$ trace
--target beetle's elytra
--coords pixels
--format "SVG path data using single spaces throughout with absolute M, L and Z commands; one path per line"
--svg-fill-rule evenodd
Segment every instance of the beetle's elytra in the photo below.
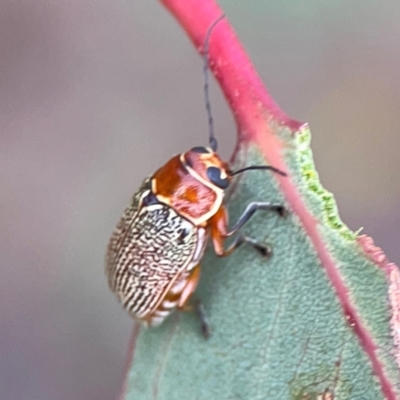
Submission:
M 157 326 L 174 310 L 186 310 L 190 308 L 189 301 L 197 286 L 200 276 L 200 261 L 210 237 L 216 254 L 221 257 L 227 256 L 244 243 L 249 244 L 265 256 L 270 255 L 270 247 L 238 232 L 257 210 L 271 210 L 283 215 L 285 211 L 283 205 L 264 202 L 253 202 L 248 205 L 235 225 L 229 231 L 227 212 L 224 203 L 225 190 L 229 187 L 233 176 L 246 170 L 257 169 L 268 169 L 283 175 L 284 173 L 271 166 L 251 166 L 234 172 L 217 154 L 217 142 L 212 131 L 212 120 L 208 99 L 208 41 L 212 29 L 220 19 L 218 19 L 207 32 L 204 49 L 205 56 L 205 83 L 206 101 L 210 125 L 210 140 L 209 147 L 195 147 L 188 151 L 172 158 L 149 178 L 145 180 L 122 217 L 109 242 L 106 260 L 106 272 L 110 288 L 117 296 L 123 306 L 133 318 L 148 326 Z M 197 309 L 201 317 L 203 334 L 208 337 L 209 331 L 208 326 L 202 312 L 201 304 L 197 302 Z M 236 233 L 236 238 L 228 248 L 224 249 L 224 240 Z

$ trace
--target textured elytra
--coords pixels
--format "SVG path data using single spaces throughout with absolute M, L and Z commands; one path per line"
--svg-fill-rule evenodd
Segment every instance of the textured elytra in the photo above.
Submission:
M 106 260 L 106 271 L 110 287 L 117 296 L 124 307 L 134 318 L 142 319 L 151 314 L 166 295 L 176 280 L 185 276 L 198 262 L 198 257 L 202 252 L 203 242 L 198 240 L 199 229 L 182 217 L 172 208 L 165 204 L 159 203 L 147 205 L 143 204 L 143 200 L 150 192 L 149 180 L 147 180 L 133 197 L 132 203 L 126 210 L 110 240 Z M 199 252 L 198 246 L 202 246 Z
M 133 197 L 130 205 L 125 209 L 124 213 L 121 218 L 112 234 L 111 238 L 110 238 L 106 255 L 106 273 L 108 277 L 110 287 L 114 286 L 111 279 L 113 278 L 114 271 L 116 267 L 115 262 L 117 256 L 120 249 L 122 240 L 136 216 L 139 206 L 142 197 L 146 190 L 150 190 L 150 178 L 145 179 L 140 187 Z

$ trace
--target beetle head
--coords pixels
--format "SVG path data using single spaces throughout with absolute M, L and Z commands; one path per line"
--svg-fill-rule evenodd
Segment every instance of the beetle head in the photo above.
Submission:
M 182 155 L 183 156 L 186 166 L 191 174 L 200 176 L 201 179 L 223 190 L 227 189 L 234 175 L 237 175 L 250 170 L 269 170 L 282 176 L 286 176 L 286 173 L 272 166 L 266 165 L 253 165 L 245 167 L 235 171 L 231 170 L 228 163 L 224 162 L 215 151 L 214 151 L 209 147 L 197 146 Z
M 231 177 L 228 172 L 229 169 L 228 164 L 223 161 L 216 152 L 215 152 L 209 147 L 198 146 L 193 148 L 184 154 L 184 160 L 190 172 L 194 171 L 202 179 L 223 190 L 224 190 L 230 185 Z

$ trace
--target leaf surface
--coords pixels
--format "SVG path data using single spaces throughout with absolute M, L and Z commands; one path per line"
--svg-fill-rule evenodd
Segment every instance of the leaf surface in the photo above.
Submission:
M 229 204 L 230 221 L 236 221 L 250 201 L 271 201 L 285 204 L 289 212 L 286 218 L 267 212 L 258 212 L 244 228 L 244 234 L 271 243 L 274 255 L 267 261 L 251 248 L 243 247 L 228 258 L 217 259 L 210 248 L 202 262 L 202 277 L 197 293 L 203 303 L 213 329 L 211 338 L 205 341 L 200 334 L 197 318 L 191 313 L 175 314 L 159 328 L 148 330 L 136 327 L 133 338 L 132 361 L 121 398 L 127 400 L 224 399 L 313 400 L 344 399 L 359 400 L 400 399 L 399 346 L 400 318 L 400 276 L 398 268 L 387 261 L 381 250 L 375 247 L 369 237 L 354 234 L 340 221 L 333 196 L 322 188 L 315 170 L 309 145 L 310 137 L 308 126 L 289 119 L 268 98 L 253 72 L 240 59 L 231 31 L 225 26 L 215 38 L 214 52 L 210 45 L 210 59 L 216 61 L 214 70 L 233 109 L 239 130 L 239 141 L 234 160 L 236 166 L 271 164 L 288 172 L 288 177 L 278 177 L 264 171 L 247 172 L 235 181 Z M 206 29 L 222 12 L 210 1 L 188 1 L 164 0 L 166 4 L 183 25 L 196 45 L 202 42 Z M 232 73 L 232 49 L 238 70 Z M 197 7 L 194 21 L 193 7 Z
M 200 336 L 198 322 L 192 313 L 175 314 L 159 328 L 150 330 L 141 329 L 137 341 L 125 399 L 312 399 L 326 391 L 335 395 L 336 399 L 384 400 L 382 385 L 375 373 L 371 352 L 377 360 L 388 388 L 399 398 L 399 369 L 393 356 L 394 344 L 389 322 L 391 314 L 386 273 L 367 256 L 353 234 L 333 216 L 332 199 L 330 193 L 310 190 L 308 184 L 319 185 L 315 177 L 304 179 L 304 160 L 310 166 L 311 159 L 299 160 L 299 135 L 293 137 L 286 155 L 292 178 L 304 192 L 304 198 L 315 219 L 317 229 L 336 268 L 341 276 L 358 319 L 357 324 L 343 306 L 343 300 L 332 282 L 298 216 L 292 213 L 285 219 L 266 213 L 257 214 L 245 228 L 247 235 L 272 243 L 274 254 L 267 262 L 250 248 L 242 248 L 229 258 L 217 259 L 210 248 L 204 259 L 201 283 L 198 291 L 214 329 L 211 338 L 206 341 Z M 252 172 L 241 179 L 231 200 L 229 209 L 232 220 L 236 220 L 249 202 L 260 200 L 285 201 L 274 178 L 266 172 Z M 261 151 L 253 145 L 239 152 L 249 165 L 263 162 Z M 362 335 L 369 336 L 376 349 L 367 348 L 360 335 L 362 329 Z M 308 177 L 316 174 L 312 169 L 308 169 Z M 300 138 L 301 147 L 309 146 Z M 307 130 L 300 135 L 309 136 Z

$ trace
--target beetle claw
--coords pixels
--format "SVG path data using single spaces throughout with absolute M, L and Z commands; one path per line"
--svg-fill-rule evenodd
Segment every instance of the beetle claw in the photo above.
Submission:
M 201 331 L 204 338 L 208 340 L 211 335 L 211 330 L 209 325 L 207 324 L 209 323 L 202 323 L 201 327 Z
M 272 254 L 272 250 L 271 246 L 265 244 L 257 243 L 253 245 L 255 246 L 254 247 L 262 256 L 266 258 L 270 258 Z
M 285 218 L 288 216 L 288 210 L 284 207 L 286 206 L 281 205 L 277 205 L 275 211 L 276 209 L 276 211 L 280 217 Z

